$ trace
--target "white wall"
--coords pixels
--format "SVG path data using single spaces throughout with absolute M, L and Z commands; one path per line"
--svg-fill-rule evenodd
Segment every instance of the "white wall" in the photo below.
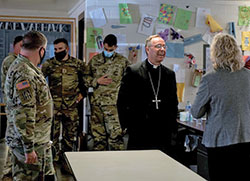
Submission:
M 140 11 L 141 14 L 146 13 L 154 16 L 158 16 L 160 3 L 165 3 L 174 5 L 180 8 L 185 8 L 186 5 L 189 5 L 189 9 L 193 12 L 190 24 L 188 30 L 181 30 L 180 32 L 184 37 L 188 37 L 200 33 L 204 34 L 206 32 L 206 28 L 195 28 L 195 24 L 196 8 L 198 7 L 211 8 L 211 14 L 216 21 L 224 28 L 224 32 L 228 32 L 227 22 L 235 22 L 236 28 L 236 35 L 238 44 L 241 44 L 241 31 L 249 31 L 249 27 L 241 27 L 237 26 L 238 14 L 238 6 L 243 5 L 250 6 L 250 1 L 234 1 L 230 0 L 226 1 L 204 0 L 115 0 L 80 0 L 69 12 L 47 11 L 20 10 L 12 9 L 0 9 L 1 15 L 22 16 L 56 17 L 75 18 L 76 20 L 76 46 L 78 41 L 77 35 L 78 23 L 78 18 L 81 13 L 85 13 L 86 22 L 85 27 L 92 27 L 93 25 L 89 15 L 89 11 L 99 8 L 104 8 L 105 13 L 108 23 L 102 27 L 104 36 L 110 33 L 122 34 L 126 34 L 127 43 L 144 43 L 147 36 L 137 33 L 138 24 L 125 24 L 126 28 L 116 29 L 109 27 L 113 24 L 119 25 L 119 12 L 118 3 L 130 3 L 139 5 Z M 203 68 L 203 44 L 206 42 L 199 42 L 185 47 L 185 52 L 191 53 L 196 57 L 198 68 Z M 184 98 L 186 103 L 187 100 L 193 101 L 197 90 L 198 89 L 191 86 L 192 70 L 186 68 L 186 74 L 185 81 L 186 85 Z M 172 69 L 174 63 L 180 64 L 181 67 L 185 68 L 184 59 L 166 58 L 162 63 Z M 184 108 L 184 103 L 180 103 L 179 107 Z M 89 51 L 93 51 L 88 49 L 84 54 L 87 55 Z M 86 31 L 85 33 L 85 44 L 86 42 Z M 162 26 L 157 24 L 156 24 L 156 26 Z
M 181 30 L 180 33 L 185 37 L 187 37 L 201 33 L 204 34 L 207 30 L 207 28 L 196 28 L 195 26 L 196 10 L 198 7 L 209 8 L 211 9 L 211 14 L 216 21 L 224 28 L 223 32 L 228 32 L 228 22 L 235 22 L 236 27 L 236 35 L 239 46 L 241 43 L 241 31 L 249 31 L 249 27 L 241 27 L 237 26 L 238 16 L 238 6 L 243 5 L 250 6 L 250 2 L 242 1 L 232 1 L 230 0 L 226 1 L 204 0 L 137 0 L 115 0 L 117 1 L 109 0 L 87 0 L 86 7 L 85 15 L 86 19 L 86 27 L 93 27 L 93 25 L 88 12 L 97 8 L 103 8 L 108 22 L 103 28 L 103 34 L 104 36 L 110 33 L 122 34 L 126 34 L 127 43 L 144 43 L 147 36 L 137 33 L 138 24 L 125 24 L 126 28 L 116 29 L 112 29 L 110 26 L 113 24 L 119 24 L 119 12 L 118 3 L 127 3 L 138 4 L 140 8 L 140 14 L 144 13 L 152 15 L 157 17 L 159 11 L 160 3 L 164 3 L 174 5 L 180 8 L 184 8 L 188 5 L 190 7 L 187 9 L 193 12 L 190 24 L 188 30 Z M 197 90 L 198 89 L 191 86 L 191 79 L 193 74 L 193 70 L 186 69 L 184 102 L 179 104 L 179 108 L 184 108 L 185 102 L 188 100 L 193 101 Z M 199 70 L 203 68 L 203 44 L 207 43 L 202 41 L 198 43 L 187 46 L 185 46 L 185 51 L 193 54 L 196 58 Z M 184 59 L 170 58 L 166 58 L 163 63 L 163 64 L 172 69 L 174 64 L 180 64 L 181 68 L 185 68 Z M 156 26 L 162 26 L 157 24 L 156 24 Z

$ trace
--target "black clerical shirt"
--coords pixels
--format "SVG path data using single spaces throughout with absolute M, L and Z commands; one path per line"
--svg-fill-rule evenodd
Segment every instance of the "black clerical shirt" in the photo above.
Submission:
M 161 65 L 156 69 L 146 60 L 135 65 L 129 66 L 122 80 L 117 103 L 120 122 L 123 129 L 127 128 L 130 136 L 128 146 L 129 149 L 159 149 L 163 151 L 166 150 L 170 143 L 172 133 L 176 131 L 176 123 L 178 104 L 176 90 L 176 86 L 175 73 L 166 67 Z M 152 101 L 156 98 L 155 97 L 148 73 L 149 71 L 151 74 L 153 83 L 156 91 L 158 85 L 159 73 L 159 69 L 161 69 L 161 78 L 158 99 L 161 100 L 158 111 L 156 108 L 156 103 Z

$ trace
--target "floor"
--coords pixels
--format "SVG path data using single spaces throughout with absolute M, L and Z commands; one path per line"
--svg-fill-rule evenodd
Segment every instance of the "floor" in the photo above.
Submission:
M 5 158 L 7 153 L 6 152 L 6 146 L 3 139 L 1 139 L 0 142 L 0 178 L 2 178 L 2 174 L 3 166 L 5 162 Z M 74 181 L 74 179 L 72 175 L 66 174 L 62 174 L 60 170 L 60 165 L 57 165 L 55 169 L 56 169 L 57 179 L 57 181 Z
M 2 178 L 2 172 L 3 166 L 5 162 L 5 158 L 7 153 L 6 152 L 6 146 L 4 140 L 5 139 L 0 139 L 0 178 Z M 61 167 L 60 165 L 56 165 L 55 170 L 56 168 L 57 181 L 74 181 L 74 177 L 73 176 L 69 174 L 65 174 L 61 173 L 60 167 Z M 197 172 L 197 165 L 189 165 L 188 167 L 195 172 Z M 125 137 L 125 140 L 124 140 L 126 144 L 125 145 L 126 148 L 127 144 L 128 137 Z M 90 147 L 90 151 L 91 149 L 91 145 L 92 145 L 91 141 L 87 141 L 90 143 L 88 144 Z

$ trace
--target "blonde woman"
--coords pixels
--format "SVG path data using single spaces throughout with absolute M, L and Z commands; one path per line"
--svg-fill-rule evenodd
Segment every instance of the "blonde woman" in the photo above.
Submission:
M 194 118 L 199 118 L 207 114 L 207 120 L 202 142 L 207 149 L 208 155 L 208 167 L 210 180 L 250 180 L 250 176 L 249 172 L 250 168 L 250 71 L 244 67 L 244 62 L 238 45 L 235 39 L 231 35 L 220 33 L 214 37 L 211 47 L 211 62 L 212 60 L 214 70 L 203 77 L 201 82 L 194 102 L 191 111 Z

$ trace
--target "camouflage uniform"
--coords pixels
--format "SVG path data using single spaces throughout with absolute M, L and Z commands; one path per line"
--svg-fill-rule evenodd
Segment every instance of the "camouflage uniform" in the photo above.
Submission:
M 4 85 L 6 78 L 7 72 L 10 66 L 14 61 L 17 57 L 14 53 L 9 53 L 9 54 L 3 61 L 1 67 L 1 87 L 3 92 L 4 90 Z M 5 100 L 4 101 L 5 103 Z
M 86 69 L 84 79 L 87 87 L 93 87 L 94 90 L 93 95 L 91 98 L 92 112 L 90 123 L 91 132 L 94 139 L 94 150 L 108 150 L 106 149 L 115 150 L 123 150 L 124 148 L 121 129 L 118 117 L 117 107 L 116 106 L 118 93 L 120 85 L 121 80 L 126 68 L 130 63 L 127 59 L 120 54 L 116 53 L 110 58 L 104 57 L 103 53 L 100 53 L 92 58 L 89 63 Z M 100 85 L 97 83 L 97 79 L 106 74 L 107 74 L 109 78 L 112 78 L 112 83 L 108 85 Z
M 6 133 L 6 143 L 12 149 L 13 155 L 13 180 L 19 180 L 32 181 L 41 179 L 40 177 L 47 175 L 53 175 L 55 172 L 53 165 L 51 148 L 49 144 L 50 140 L 51 129 L 53 113 L 53 101 L 46 81 L 40 69 L 36 67 L 26 58 L 19 55 L 17 59 L 12 63 L 8 71 L 5 83 L 6 103 L 6 110 L 8 117 L 8 127 Z M 35 151 L 38 157 L 38 162 L 31 164 L 24 163 L 25 156 L 24 153 L 29 153 Z
M 3 60 L 1 68 L 1 86 L 2 92 L 4 97 L 3 98 L 4 103 L 6 103 L 6 97 L 4 93 L 4 86 L 6 78 L 7 72 L 10 66 L 14 61 L 17 57 L 14 53 L 9 53 L 9 55 Z M 4 176 L 5 175 L 11 176 L 12 174 L 12 165 L 11 156 L 12 158 L 11 148 L 10 150 L 8 146 L 7 149 L 7 155 L 4 167 L 2 172 Z
M 54 160 L 58 162 L 60 154 L 59 147 L 60 125 L 62 122 L 62 153 L 66 151 L 73 151 L 73 147 L 76 143 L 77 131 L 79 124 L 79 120 L 77 100 L 78 96 L 81 92 L 83 96 L 85 89 L 82 80 L 83 72 L 85 68 L 84 62 L 80 60 L 73 57 L 69 57 L 69 59 L 65 61 L 58 61 L 54 57 L 44 62 L 42 66 L 42 71 L 45 77 L 48 77 L 49 85 L 51 93 L 53 98 L 54 104 L 54 115 L 53 144 L 55 147 L 56 154 Z

